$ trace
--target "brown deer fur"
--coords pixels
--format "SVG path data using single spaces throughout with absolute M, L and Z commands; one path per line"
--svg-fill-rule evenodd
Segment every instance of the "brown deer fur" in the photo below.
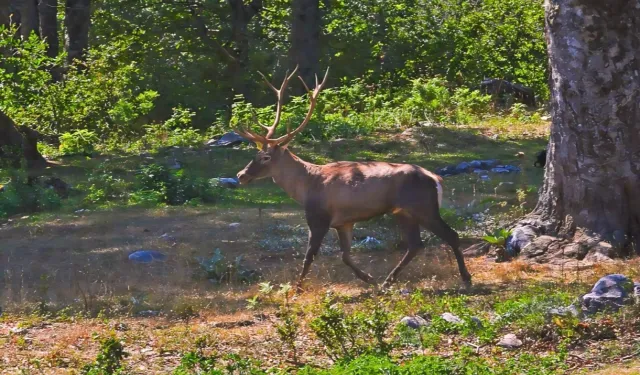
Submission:
M 388 213 L 393 214 L 399 223 L 408 247 L 406 254 L 385 280 L 383 287 L 389 286 L 423 246 L 420 236 L 420 226 L 426 228 L 449 244 L 453 249 L 463 281 L 467 286 L 471 284 L 471 276 L 467 270 L 459 246 L 459 235 L 443 221 L 439 213 L 442 196 L 442 178 L 416 165 L 375 162 L 339 162 L 322 165 L 316 165 L 302 160 L 289 151 L 286 144 L 307 125 L 318 95 L 326 80 L 326 74 L 323 82 L 310 92 L 311 104 L 305 121 L 294 131 L 277 139 L 272 139 L 278 120 L 270 127 L 262 126 L 268 130 L 269 137 L 261 136 L 248 130 L 239 130 L 239 133 L 252 140 L 261 148 L 254 159 L 237 175 L 241 184 L 247 184 L 253 180 L 270 177 L 292 198 L 303 206 L 309 229 L 309 242 L 301 273 L 297 285 L 299 290 L 320 247 L 323 239 L 331 227 L 337 230 L 344 263 L 352 269 L 357 277 L 368 283 L 374 283 L 373 277 L 357 268 L 350 255 L 353 227 L 355 223 Z M 285 79 L 279 91 L 270 85 L 278 97 L 276 120 L 280 118 L 283 91 L 293 74 Z

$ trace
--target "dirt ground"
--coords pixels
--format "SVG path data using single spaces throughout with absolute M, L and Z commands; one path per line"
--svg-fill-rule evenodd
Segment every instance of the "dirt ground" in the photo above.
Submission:
M 181 353 L 203 335 L 209 336 L 214 350 L 237 353 L 260 359 L 269 365 L 277 365 L 283 359 L 273 355 L 282 351 L 275 335 L 273 311 L 248 311 L 246 300 L 257 292 L 258 284 L 244 285 L 232 282 L 215 285 L 204 277 L 195 258 L 212 255 L 216 248 L 230 261 L 242 254 L 242 267 L 259 271 L 263 279 L 275 284 L 294 282 L 301 265 L 306 234 L 302 212 L 297 210 L 212 209 L 169 208 L 155 210 L 129 209 L 101 212 L 83 212 L 41 223 L 25 218 L 14 220 L 0 228 L 0 267 L 3 271 L 0 287 L 0 304 L 6 313 L 0 322 L 0 373 L 71 374 L 95 357 L 98 346 L 93 337 L 113 332 L 127 342 L 128 366 L 135 374 L 166 374 L 177 366 Z M 638 263 L 578 264 L 556 267 L 517 262 L 498 264 L 487 257 L 467 260 L 478 288 L 493 288 L 532 279 L 594 280 L 598 275 L 638 268 Z M 334 233 L 326 237 L 322 253 L 314 263 L 306 292 L 299 299 L 317 300 L 329 289 L 357 298 L 370 292 L 341 261 Z M 456 289 L 459 285 L 458 273 L 447 247 L 431 244 L 402 274 L 401 284 L 409 288 Z M 382 281 L 405 253 L 388 245 L 384 250 L 354 252 L 356 263 Z M 82 318 L 70 313 L 67 318 L 48 319 L 19 312 L 34 309 L 39 303 L 49 310 L 69 306 L 75 311 L 88 311 L 98 318 Z M 396 237 L 392 222 L 382 221 L 364 224 L 355 237 L 377 236 L 391 245 Z M 140 249 L 160 250 L 168 255 L 166 262 L 136 265 L 127 258 L 130 253 Z M 304 333 L 297 344 L 320 365 L 327 364 L 320 345 Z M 197 316 L 185 319 L 181 314 L 188 310 L 198 311 Z M 145 313 L 161 315 L 157 317 L 138 317 Z M 109 313 L 109 318 L 100 317 L 101 311 Z

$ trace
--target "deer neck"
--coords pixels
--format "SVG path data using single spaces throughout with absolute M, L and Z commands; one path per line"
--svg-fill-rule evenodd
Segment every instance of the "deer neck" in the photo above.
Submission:
M 279 186 L 293 199 L 299 203 L 304 205 L 309 187 L 314 176 L 314 172 L 317 168 L 316 165 L 306 162 L 295 155 L 286 149 L 281 157 L 277 170 L 273 175 L 273 181 Z

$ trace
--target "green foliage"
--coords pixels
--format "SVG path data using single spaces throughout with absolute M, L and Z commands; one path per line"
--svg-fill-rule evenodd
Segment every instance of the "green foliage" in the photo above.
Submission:
M 334 303 L 331 297 L 327 296 L 323 304 L 320 314 L 310 323 L 311 328 L 324 346 L 328 356 L 334 360 L 350 360 L 366 353 L 375 353 L 379 355 L 386 355 L 391 350 L 391 346 L 384 337 L 390 325 L 391 319 L 386 307 L 380 301 L 372 302 L 366 306 L 365 310 L 348 313 L 344 310 L 344 306 L 338 302 Z
M 214 202 L 216 198 L 216 194 L 210 183 L 205 179 L 188 175 L 184 170 L 171 171 L 166 166 L 157 164 L 149 164 L 142 167 L 137 175 L 139 190 L 146 192 L 144 196 L 151 197 L 153 196 L 162 198 L 160 203 L 165 203 L 171 205 L 181 205 L 193 199 L 199 198 L 206 203 Z M 149 193 L 154 191 L 156 194 Z
M 63 155 L 84 155 L 88 156 L 92 155 L 95 146 L 99 140 L 95 132 L 84 129 L 80 129 L 69 133 L 63 133 L 60 137 L 59 153 Z
M 99 352 L 94 363 L 86 365 L 82 370 L 82 375 L 121 375 L 125 373 L 120 361 L 129 355 L 124 350 L 122 343 L 116 337 L 108 337 L 101 340 Z
M 22 213 L 35 212 L 51 210 L 58 208 L 61 204 L 60 198 L 53 189 L 47 189 L 36 183 L 30 183 L 28 176 L 27 171 L 22 169 L 8 169 L 4 170 L 0 169 L 0 218 Z
M 483 236 L 483 240 L 491 244 L 500 248 L 504 248 L 506 246 L 506 242 L 507 238 L 511 235 L 511 231 L 503 228 L 499 228 L 492 233 L 487 233 L 487 235 Z

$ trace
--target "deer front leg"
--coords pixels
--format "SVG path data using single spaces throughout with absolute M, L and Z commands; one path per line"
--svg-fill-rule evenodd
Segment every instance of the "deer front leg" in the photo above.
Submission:
M 329 225 L 327 224 L 325 225 L 317 225 L 309 227 L 309 237 L 308 246 L 304 260 L 303 268 L 298 281 L 296 285 L 296 293 L 302 293 L 302 284 L 304 279 L 307 275 L 310 269 L 312 263 L 320 248 L 322 241 L 329 229 Z
M 341 251 L 342 251 L 342 258 L 343 262 L 353 270 L 357 277 L 369 284 L 375 284 L 372 276 L 364 272 L 356 266 L 352 259 L 350 255 L 351 245 L 353 234 L 353 224 L 348 224 L 341 227 L 336 228 L 338 232 Z

